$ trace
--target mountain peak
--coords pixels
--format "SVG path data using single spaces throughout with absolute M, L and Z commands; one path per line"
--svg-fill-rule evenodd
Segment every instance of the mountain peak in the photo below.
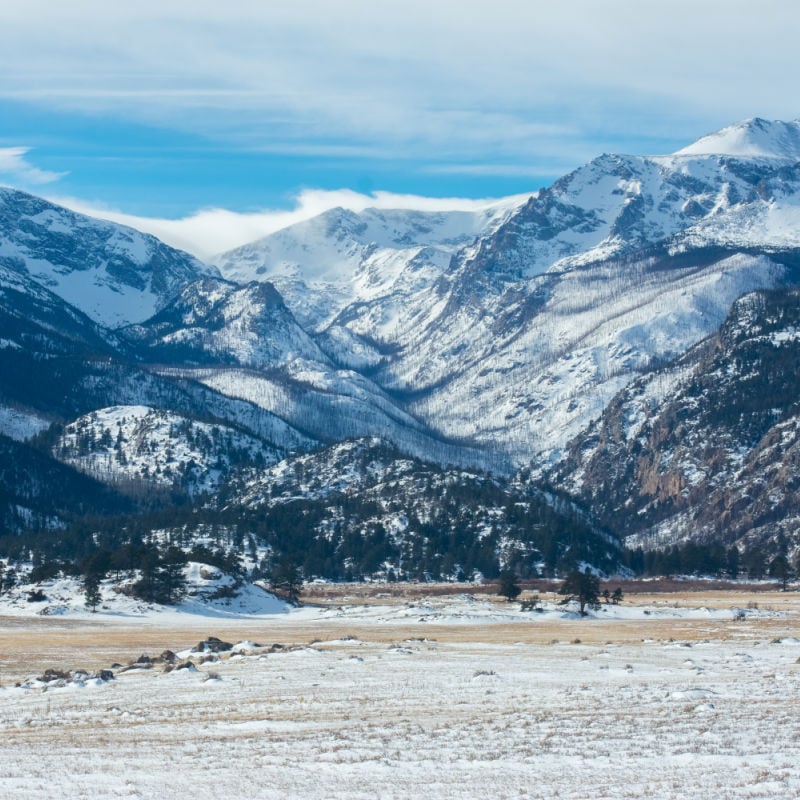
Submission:
M 688 146 L 677 151 L 675 155 L 695 156 L 700 155 L 723 155 L 760 158 L 776 158 L 800 160 L 800 120 L 786 122 L 755 117 L 734 124 L 707 135 Z
M 205 265 L 189 254 L 173 249 L 154 237 L 125 226 L 87 216 L 16 189 L 0 188 L 0 264 L 28 276 L 89 316 L 93 321 L 108 327 L 115 327 L 145 320 L 161 308 L 185 285 L 200 276 L 217 274 L 216 269 Z

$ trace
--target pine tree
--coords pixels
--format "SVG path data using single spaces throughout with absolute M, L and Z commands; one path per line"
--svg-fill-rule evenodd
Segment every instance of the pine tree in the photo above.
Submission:
M 499 582 L 498 595 L 505 597 L 509 603 L 517 598 L 521 592 L 521 588 L 518 583 L 515 573 L 511 570 L 504 570 L 499 577 Z
M 301 573 L 295 563 L 290 558 L 286 558 L 273 570 L 270 582 L 271 588 L 275 591 L 282 593 L 290 603 L 297 605 L 302 588 L 303 581 Z
M 780 553 L 771 561 L 769 568 L 769 575 L 776 578 L 781 582 L 782 590 L 786 591 L 789 582 L 794 576 L 789 560 L 784 554 Z
M 83 583 L 85 604 L 95 614 L 97 606 L 102 602 L 102 595 L 100 589 L 100 576 L 96 573 L 90 573 L 85 576 Z
M 595 608 L 599 606 L 599 579 L 587 569 L 583 572 L 575 570 L 569 574 L 560 588 L 558 593 L 566 596 L 562 603 L 566 604 L 574 600 L 579 603 L 581 616 L 586 616 L 586 607 Z

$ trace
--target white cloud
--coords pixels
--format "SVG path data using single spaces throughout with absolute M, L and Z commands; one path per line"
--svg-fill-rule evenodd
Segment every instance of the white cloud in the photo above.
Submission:
M 12 179 L 17 186 L 48 184 L 57 181 L 67 173 L 59 173 L 40 169 L 29 162 L 25 157 L 31 148 L 19 147 L 0 148 L 0 176 L 5 176 Z
M 171 220 L 136 216 L 72 198 L 50 196 L 50 200 L 82 213 L 119 223 L 156 236 L 166 243 L 191 253 L 204 260 L 210 260 L 212 256 L 255 240 L 288 226 L 313 217 L 330 209 L 340 207 L 355 211 L 361 211 L 367 208 L 396 209 L 414 209 L 424 211 L 472 211 L 487 207 L 496 201 L 489 199 L 479 200 L 459 198 L 434 198 L 384 192 L 364 194 L 345 189 L 341 190 L 305 190 L 297 196 L 294 208 L 287 210 L 267 210 L 251 213 L 238 213 L 223 209 L 204 209 L 184 218 Z
M 446 163 L 507 156 L 520 162 L 560 157 L 586 142 L 613 135 L 683 137 L 752 115 L 792 118 L 796 113 L 794 78 L 800 5 L 782 0 L 727 0 L 723 13 L 717 0 L 666 0 L 657 4 L 631 0 L 564 0 L 560 3 L 501 0 L 488 4 L 449 0 L 376 3 L 365 0 L 304 0 L 294 3 L 139 0 L 135 3 L 82 2 L 56 5 L 50 0 L 4 0 L 0 45 L 0 96 L 161 124 L 257 149 L 281 146 L 363 146 L 393 158 L 422 154 Z

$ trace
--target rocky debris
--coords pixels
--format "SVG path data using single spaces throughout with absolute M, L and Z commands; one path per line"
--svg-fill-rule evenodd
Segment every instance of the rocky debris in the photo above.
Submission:
M 204 580 L 218 580 L 222 577 L 222 573 L 218 570 L 208 567 L 202 567 L 200 570 L 200 577 Z
M 83 687 L 92 681 L 96 684 L 105 683 L 115 680 L 115 669 L 119 674 L 130 672 L 151 670 L 157 665 L 163 665 L 163 674 L 179 671 L 198 672 L 198 665 L 217 663 L 235 654 L 260 650 L 270 653 L 287 652 L 303 648 L 303 645 L 288 646 L 277 643 L 267 646 L 247 641 L 234 644 L 222 640 L 216 637 L 211 636 L 197 644 L 197 648 L 186 657 L 182 658 L 172 650 L 166 648 L 158 657 L 152 657 L 144 652 L 125 666 L 116 661 L 109 669 L 103 669 L 93 672 L 84 669 L 66 670 L 55 668 L 48 668 L 40 675 L 15 684 L 17 688 L 46 690 L 54 688 L 62 688 L 69 685 Z
M 101 670 L 96 673 L 80 669 L 70 671 L 53 668 L 48 668 L 41 675 L 16 684 L 17 688 L 30 689 L 36 688 L 46 691 L 50 689 L 61 688 L 71 685 L 81 687 L 85 686 L 87 682 L 92 681 L 106 683 L 115 679 L 114 673 L 110 670 Z
M 191 672 L 197 672 L 197 669 L 194 663 L 190 659 L 176 660 L 177 661 L 167 663 L 164 668 L 164 673 L 169 673 L 175 671 L 185 670 Z
M 40 676 L 36 679 L 44 683 L 50 683 L 59 680 L 69 680 L 71 676 L 69 672 L 51 668 L 49 668 Z
M 202 653 L 208 653 L 206 652 L 217 653 L 228 652 L 232 650 L 234 646 L 232 643 L 223 641 L 218 638 L 213 636 L 210 636 L 203 641 L 199 642 L 195 648 L 195 652 Z

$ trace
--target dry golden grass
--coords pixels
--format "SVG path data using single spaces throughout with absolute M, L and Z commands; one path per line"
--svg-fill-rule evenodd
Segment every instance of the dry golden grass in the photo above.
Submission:
M 634 644 L 647 640 L 700 641 L 747 637 L 764 639 L 800 635 L 795 615 L 764 615 L 746 621 L 674 618 L 649 618 L 630 620 L 596 619 L 553 619 L 532 614 L 529 622 L 449 623 L 402 621 L 378 624 L 353 619 L 256 621 L 243 620 L 227 621 L 192 617 L 180 622 L 135 621 L 81 620 L 0 617 L 0 683 L 5 684 L 37 674 L 48 668 L 98 670 L 116 663 L 127 664 L 143 653 L 155 656 L 167 649 L 175 651 L 186 649 L 210 635 L 230 641 L 251 640 L 261 644 L 303 644 L 352 636 L 366 642 L 387 643 L 409 639 L 433 639 L 445 643 L 480 642 L 490 644 L 512 644 L 516 642 L 545 645 L 555 642 L 568 643 L 579 639 L 583 644 Z M 629 595 L 623 605 L 689 608 L 734 608 L 756 603 L 761 611 L 800 612 L 800 593 L 734 591 L 730 589 L 703 592 L 695 589 L 678 592 Z M 389 593 L 385 587 L 350 586 L 322 587 L 306 594 L 306 602 L 323 606 L 403 604 L 435 595 L 462 594 L 467 587 L 402 586 Z M 479 594 L 503 607 L 506 602 L 484 590 Z M 558 595 L 541 595 L 557 601 Z
M 0 727 L 3 743 L 3 796 L 32 800 L 43 796 L 96 798 L 167 796 L 177 785 L 222 786 L 230 799 L 257 797 L 260 787 L 311 800 L 375 796 L 376 785 L 386 797 L 480 797 L 490 787 L 496 797 L 531 797 L 531 787 L 547 787 L 547 796 L 573 800 L 586 797 L 738 797 L 759 800 L 800 796 L 799 645 L 775 639 L 798 635 L 800 596 L 759 597 L 760 614 L 736 622 L 730 614 L 679 616 L 634 613 L 635 619 L 563 619 L 532 613 L 519 619 L 490 614 L 486 621 L 473 621 L 488 610 L 484 603 L 450 602 L 401 593 L 367 600 L 399 606 L 392 613 L 354 608 L 350 614 L 233 621 L 167 614 L 155 619 L 0 619 L 1 682 L 38 674 L 47 666 L 97 668 L 191 645 L 212 634 L 229 641 L 316 645 L 198 664 L 197 672 L 133 671 L 101 686 L 34 687 L 1 692 Z M 686 594 L 626 599 L 625 607 L 642 601 L 672 605 L 747 607 L 749 593 Z M 345 592 L 327 603 L 360 605 Z M 425 623 L 413 607 L 417 604 L 432 607 Z M 766 612 L 780 602 L 787 614 Z

